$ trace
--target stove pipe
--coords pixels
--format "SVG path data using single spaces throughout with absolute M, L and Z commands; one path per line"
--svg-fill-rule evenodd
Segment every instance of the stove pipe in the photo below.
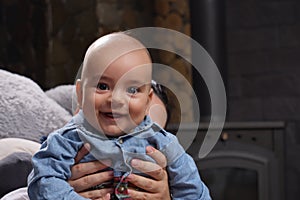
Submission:
M 225 27 L 226 23 L 225 18 L 225 4 L 224 0 L 190 0 L 191 31 L 191 37 L 201 45 L 209 54 L 214 61 L 218 68 L 220 72 L 224 82 L 225 88 L 226 88 L 227 79 L 226 58 L 226 48 L 225 44 L 226 34 Z M 211 107 L 210 98 L 207 87 L 203 80 L 201 76 L 197 71 L 193 69 L 193 87 L 197 96 L 200 108 L 200 114 L 201 120 L 207 121 L 210 117 Z M 197 52 L 192 51 L 192 60 L 197 57 Z

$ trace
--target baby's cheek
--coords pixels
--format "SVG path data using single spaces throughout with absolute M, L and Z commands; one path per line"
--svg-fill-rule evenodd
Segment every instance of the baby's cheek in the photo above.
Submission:
M 161 126 L 164 127 L 167 120 L 167 114 L 165 109 L 162 105 L 158 104 L 155 104 L 151 105 L 151 106 L 149 110 L 149 114 L 152 120 L 152 121 L 157 123 Z

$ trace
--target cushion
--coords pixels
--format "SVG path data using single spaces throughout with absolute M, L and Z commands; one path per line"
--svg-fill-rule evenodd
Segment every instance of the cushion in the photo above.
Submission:
M 1 200 L 29 200 L 29 197 L 27 191 L 27 187 L 22 187 L 24 188 L 20 188 L 11 192 L 7 194 L 3 197 L 2 196 Z
M 47 135 L 51 132 L 63 126 L 67 121 L 71 119 L 72 115 L 52 99 L 47 96 L 44 92 L 35 82 L 30 79 L 20 75 L 11 73 L 4 70 L 0 70 L 0 138 L 14 137 L 27 139 L 39 142 L 41 136 Z
M 32 155 L 28 153 L 24 152 L 16 152 L 12 154 L 11 154 L 0 160 L 0 175 L 1 179 L 0 190 L 0 198 L 9 192 L 21 187 L 25 187 L 27 184 L 27 177 L 31 170 L 32 170 L 31 157 Z
M 4 139 L 0 139 L 0 160 L 11 154 L 15 152 L 24 152 L 28 153 L 32 155 L 38 151 L 40 147 L 40 144 L 36 142 L 19 138 L 2 138 Z
M 56 101 L 59 105 L 65 109 L 72 115 L 73 113 L 73 109 L 75 109 L 77 105 L 75 87 L 74 85 L 60 85 L 46 91 L 45 90 L 46 95 Z M 74 102 L 71 101 L 75 100 L 74 101 Z

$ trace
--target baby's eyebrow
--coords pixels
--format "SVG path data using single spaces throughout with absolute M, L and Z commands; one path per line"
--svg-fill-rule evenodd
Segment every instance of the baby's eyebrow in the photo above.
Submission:
M 101 80 L 111 80 L 111 78 L 102 74 L 95 74 L 97 75 L 93 75 L 91 78 L 91 81 L 95 82 L 99 82 Z
M 126 82 L 126 84 L 131 85 L 138 85 L 140 87 L 145 86 L 151 83 L 147 83 L 147 81 L 141 80 L 128 80 L 130 81 Z

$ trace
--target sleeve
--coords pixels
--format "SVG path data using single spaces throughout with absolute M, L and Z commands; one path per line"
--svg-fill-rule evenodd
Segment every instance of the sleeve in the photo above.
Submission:
M 55 133 L 49 135 L 48 139 L 42 145 L 41 149 L 33 156 L 32 161 L 33 165 L 33 169 L 31 173 L 28 178 L 28 194 L 31 200 L 58 199 L 66 199 L 81 200 L 86 199 L 77 194 L 72 187 L 68 184 L 67 180 L 71 177 L 71 172 L 70 168 L 74 163 L 74 158 L 82 145 L 82 143 L 79 139 L 75 140 L 74 138 L 69 139 L 67 134 L 63 134 Z
M 184 153 L 184 154 L 171 164 L 167 168 L 169 179 L 170 191 L 173 199 L 176 200 L 211 200 L 210 194 L 208 189 L 201 179 L 196 165 L 194 161 L 188 154 Z

